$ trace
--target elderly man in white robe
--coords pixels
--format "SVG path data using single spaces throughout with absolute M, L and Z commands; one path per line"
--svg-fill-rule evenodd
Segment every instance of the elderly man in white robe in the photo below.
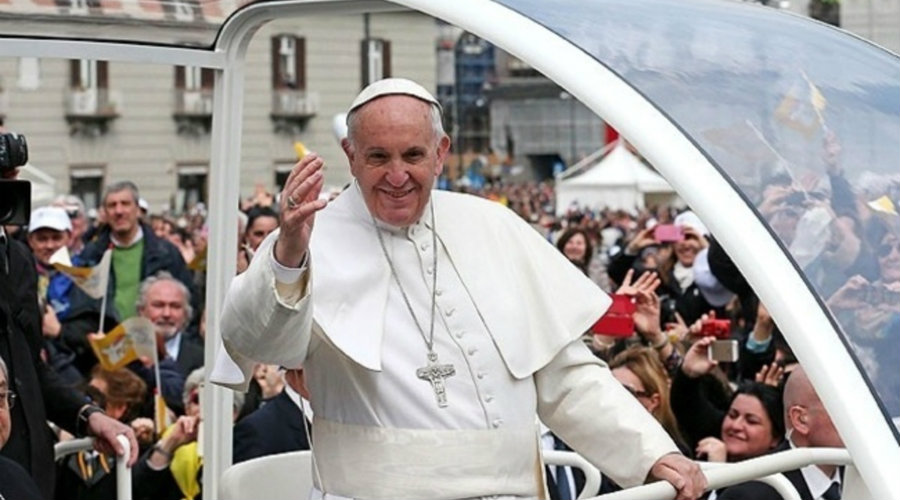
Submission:
M 580 336 L 607 308 L 611 300 L 528 225 L 500 204 L 466 195 L 431 190 L 449 152 L 450 140 L 442 129 L 440 105 L 428 91 L 408 79 L 386 79 L 368 86 L 352 103 L 348 116 L 348 136 L 342 143 L 355 181 L 328 204 L 321 198 L 323 160 L 311 153 L 295 165 L 281 195 L 281 227 L 266 238 L 247 272 L 235 278 L 227 297 L 222 322 L 226 356 L 220 355 L 217 382 L 245 389 L 255 361 L 305 369 L 313 409 L 314 489 L 310 498 L 397 499 L 457 499 L 496 496 L 507 498 L 544 498 L 537 418 L 619 484 L 627 487 L 651 480 L 669 480 L 683 500 L 698 498 L 707 482 L 697 466 L 681 454 L 664 431 L 581 342 Z

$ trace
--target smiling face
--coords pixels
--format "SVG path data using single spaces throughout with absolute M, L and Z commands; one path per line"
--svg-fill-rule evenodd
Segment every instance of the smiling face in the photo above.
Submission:
M 684 240 L 674 243 L 674 250 L 676 257 L 681 264 L 686 267 L 692 267 L 692 266 L 697 255 L 701 249 L 701 243 L 695 238 L 686 236 Z
M 563 252 L 568 259 L 573 262 L 580 262 L 584 261 L 587 247 L 587 242 L 583 233 L 575 233 L 566 243 L 563 249 Z
M 876 249 L 876 251 L 881 272 L 881 278 L 884 283 L 893 283 L 900 282 L 900 239 L 888 232 Z
M 762 455 L 777 445 L 780 440 L 772 437 L 773 425 L 760 400 L 753 396 L 745 394 L 739 394 L 733 401 L 722 424 L 721 433 L 730 461 L 735 461 Z
M 435 179 L 441 172 L 451 142 L 445 134 L 437 138 L 432 123 L 430 104 L 412 97 L 397 94 L 378 98 L 364 105 L 355 112 L 355 125 L 351 130 L 352 137 L 343 141 L 342 145 L 349 161 L 352 174 L 356 178 L 368 209 L 375 218 L 390 225 L 404 227 L 415 223 L 422 215 L 427 204 Z
M 27 240 L 36 260 L 42 264 L 47 266 L 51 256 L 58 250 L 64 246 L 69 242 L 69 231 L 60 231 L 50 228 L 40 228 L 28 234 Z
M 146 293 L 144 307 L 138 312 L 144 317 L 148 319 L 154 324 L 157 334 L 165 339 L 170 339 L 185 326 L 187 319 L 186 307 L 188 302 L 181 287 L 172 280 L 161 280 L 152 284 Z

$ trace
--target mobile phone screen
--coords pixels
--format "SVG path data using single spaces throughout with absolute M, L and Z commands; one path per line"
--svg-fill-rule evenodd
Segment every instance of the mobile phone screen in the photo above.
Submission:
M 709 359 L 718 362 L 736 362 L 738 359 L 738 340 L 718 340 L 709 345 L 708 352 Z

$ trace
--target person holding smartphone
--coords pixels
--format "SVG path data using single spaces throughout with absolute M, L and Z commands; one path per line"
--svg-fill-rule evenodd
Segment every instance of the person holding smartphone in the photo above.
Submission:
M 673 381 L 670 395 L 672 408 L 676 418 L 682 425 L 685 438 L 694 449 L 698 459 L 719 462 L 730 462 L 748 459 L 768 453 L 775 449 L 784 439 L 783 405 L 780 391 L 773 387 L 755 382 L 748 382 L 739 386 L 737 390 L 729 394 L 727 387 L 714 373 L 720 362 L 710 359 L 709 351 L 715 337 L 704 337 L 694 343 L 684 356 L 684 360 Z

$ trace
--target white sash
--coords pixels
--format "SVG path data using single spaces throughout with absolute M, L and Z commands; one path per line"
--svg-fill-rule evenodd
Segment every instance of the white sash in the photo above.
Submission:
M 373 500 L 451 500 L 497 495 L 537 498 L 542 494 L 543 488 L 536 427 L 478 430 L 453 430 L 397 429 L 343 424 L 316 417 L 313 422 L 314 464 L 314 480 L 320 499 L 340 497 Z

